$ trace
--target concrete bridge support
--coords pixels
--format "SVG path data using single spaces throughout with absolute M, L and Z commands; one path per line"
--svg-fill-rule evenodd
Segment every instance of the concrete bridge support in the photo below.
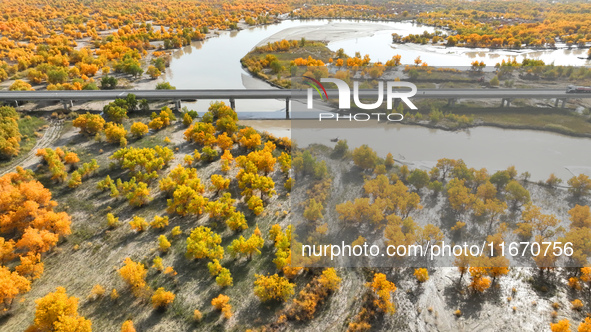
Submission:
M 287 99 L 286 97 L 286 112 L 285 119 L 288 120 L 290 119 L 290 99 L 292 99 L 288 97 Z
M 567 99 L 556 98 L 555 103 L 555 107 L 559 107 L 559 104 L 561 101 L 561 106 L 560 106 L 561 108 L 565 108 L 566 100 Z
M 510 107 L 511 103 L 511 99 L 507 98 L 503 98 L 501 103 L 501 107 Z
M 230 106 L 234 111 L 236 110 L 235 99 L 230 99 Z
M 181 100 L 174 100 L 175 106 L 175 110 L 178 112 L 180 112 L 182 107 L 181 106 Z
M 448 106 L 452 107 L 455 106 L 457 99 L 453 98 L 449 98 L 448 101 L 447 107 Z
M 70 110 L 70 109 L 73 105 L 73 101 L 69 100 L 61 100 L 62 105 L 65 111 L 66 110 Z

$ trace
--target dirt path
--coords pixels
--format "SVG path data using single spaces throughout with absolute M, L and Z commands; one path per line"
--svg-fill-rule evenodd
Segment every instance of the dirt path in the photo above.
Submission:
M 53 120 L 49 123 L 49 127 L 45 131 L 43 136 L 38 140 L 36 144 L 26 155 L 18 157 L 2 169 L 0 171 L 0 176 L 15 170 L 17 166 L 22 166 L 24 169 L 34 164 L 37 160 L 36 153 L 37 149 L 49 147 L 53 143 L 60 137 L 63 126 L 63 120 Z

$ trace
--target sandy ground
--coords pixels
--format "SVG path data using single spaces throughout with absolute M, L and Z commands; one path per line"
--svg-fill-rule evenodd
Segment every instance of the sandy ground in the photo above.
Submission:
M 279 41 L 284 39 L 291 40 L 298 40 L 302 38 L 305 38 L 309 40 L 319 40 L 328 42 L 332 42 L 340 40 L 350 39 L 369 36 L 372 36 L 375 32 L 383 30 L 392 30 L 390 26 L 372 23 L 366 23 L 360 22 L 354 25 L 343 23 L 336 23 L 332 22 L 322 25 L 297 27 L 287 28 L 261 41 L 258 45 L 263 45 L 272 42 Z
M 192 325 L 171 313 L 167 315 L 155 314 L 149 305 L 135 300 L 125 291 L 121 280 L 113 267 L 119 267 L 124 257 L 131 256 L 150 261 L 158 234 L 152 231 L 133 235 L 126 224 L 133 214 L 140 214 L 148 218 L 155 212 L 164 208 L 164 198 L 158 198 L 144 210 L 134 210 L 107 196 L 96 191 L 96 182 L 105 175 L 101 173 L 83 182 L 85 190 L 79 191 L 80 197 L 63 199 L 62 204 L 79 204 L 90 201 L 96 210 L 97 216 L 73 213 L 75 235 L 88 233 L 90 237 L 82 242 L 80 251 L 73 251 L 75 237 L 62 244 L 45 259 L 46 272 L 35 284 L 23 303 L 16 304 L 12 317 L 0 324 L 1 331 L 21 331 L 33 320 L 34 299 L 53 291 L 57 285 L 66 286 L 70 295 L 81 298 L 80 313 L 93 321 L 93 327 L 98 331 L 115 331 L 126 318 L 133 317 L 139 331 L 211 331 L 240 330 L 274 320 L 274 308 L 261 305 L 251 292 L 253 273 L 264 273 L 267 265 L 274 269 L 270 242 L 264 249 L 264 258 L 250 263 L 251 270 L 245 272 L 247 265 L 230 261 L 227 265 L 235 276 L 236 287 L 226 290 L 233 299 L 235 314 L 230 322 L 214 321 L 220 315 L 211 309 L 209 302 L 219 291 L 203 266 L 185 260 L 183 242 L 175 242 L 174 251 L 166 256 L 166 264 L 174 266 L 179 272 L 178 286 L 173 289 L 179 296 L 178 302 L 183 312 L 191 312 L 195 307 L 203 310 L 207 316 L 203 325 Z M 412 278 L 413 268 L 397 269 L 381 269 L 398 288 L 394 295 L 397 313 L 371 322 L 376 331 L 547 331 L 551 320 L 552 304 L 556 302 L 561 307 L 557 311 L 558 319 L 569 318 L 575 328 L 584 316 L 585 310 L 581 312 L 571 310 L 570 301 L 579 298 L 587 302 L 584 294 L 570 291 L 565 283 L 569 276 L 564 269 L 556 269 L 539 282 L 537 269 L 515 268 L 483 295 L 467 292 L 468 276 L 461 281 L 457 268 L 429 268 L 430 280 L 420 285 Z M 342 288 L 321 305 L 314 320 L 305 324 L 290 324 L 285 331 L 344 331 L 349 320 L 360 306 L 359 300 L 365 289 L 363 285 L 365 278 L 362 270 L 341 268 L 338 273 L 343 279 Z M 74 127 L 67 130 L 57 130 L 54 136 L 48 128 L 46 133 L 47 139 L 40 139 L 44 146 L 74 146 L 98 159 L 105 171 L 108 162 L 106 158 L 118 147 L 87 140 L 79 135 Z M 534 202 L 556 212 L 561 221 L 569 220 L 565 206 L 566 192 L 550 193 L 529 185 Z M 167 135 L 181 151 L 176 152 L 173 165 L 179 162 L 186 153 L 192 152 L 193 145 L 183 143 L 184 127 L 177 125 L 157 134 L 160 140 Z M 107 289 L 118 288 L 123 296 L 119 302 L 112 302 L 107 298 L 96 301 L 85 299 L 95 283 L 103 284 Z M 121 219 L 122 226 L 108 233 L 103 233 L 103 216 L 107 205 L 114 207 Z M 290 123 L 283 120 L 240 120 L 241 124 L 254 126 L 266 131 Z M 430 207 L 414 214 L 415 220 L 421 224 L 439 217 L 438 209 Z M 173 218 L 170 227 L 180 225 L 187 230 L 204 220 Z M 173 287 L 171 283 L 151 272 L 148 281 Z M 216 163 L 200 169 L 202 179 L 208 179 Z M 33 168 L 39 158 L 28 158 L 26 165 Z M 338 175 L 333 187 L 345 189 Z M 260 220 L 263 232 L 267 233 L 268 222 Z M 539 285 L 547 285 L 550 291 L 539 291 Z M 332 168 L 336 167 L 337 161 L 327 158 Z M 470 231 L 478 230 L 478 224 L 470 224 Z M 459 318 L 453 314 L 458 308 L 462 314 Z M 429 200 L 424 194 L 422 200 L 427 205 Z M 275 205 L 274 209 L 285 209 Z
M 270 133 L 278 137 L 291 137 L 291 120 L 240 120 L 238 124 L 252 127 L 259 131 L 265 131 Z

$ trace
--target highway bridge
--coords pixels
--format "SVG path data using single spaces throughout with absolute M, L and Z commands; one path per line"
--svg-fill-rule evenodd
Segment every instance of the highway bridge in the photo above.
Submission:
M 212 100 L 229 100 L 231 107 L 235 110 L 235 99 L 284 99 L 286 103 L 286 118 L 289 119 L 290 99 L 306 100 L 308 90 L 268 89 L 237 89 L 231 90 L 219 89 L 211 90 L 94 90 L 72 91 L 6 91 L 0 92 L 0 101 L 12 102 L 27 101 L 57 101 L 62 103 L 67 110 L 75 101 L 113 100 L 117 98 L 124 98 L 129 94 L 134 94 L 138 99 L 155 100 L 171 100 L 175 102 L 176 109 L 180 110 L 182 101 L 203 99 Z M 563 108 L 567 99 L 591 98 L 591 93 L 568 93 L 563 89 L 418 89 L 417 94 L 409 99 L 447 99 L 449 104 L 453 105 L 458 99 L 502 99 L 501 107 L 510 105 L 512 99 L 555 99 L 555 107 L 561 102 Z M 359 98 L 377 98 L 378 90 L 359 90 Z M 338 90 L 326 90 L 329 98 L 338 97 Z

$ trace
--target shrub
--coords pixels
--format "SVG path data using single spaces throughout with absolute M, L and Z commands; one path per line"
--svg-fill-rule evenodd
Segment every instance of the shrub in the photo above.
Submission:
M 428 272 L 426 268 L 419 268 L 414 270 L 414 275 L 418 282 L 422 283 L 428 280 L 429 279 Z
M 139 122 L 136 122 L 131 125 L 130 130 L 132 135 L 136 138 L 140 138 L 146 134 L 148 133 L 149 129 L 147 125 L 143 123 Z
M 81 132 L 85 133 L 89 135 L 94 135 L 98 133 L 102 132 L 105 125 L 105 121 L 99 114 L 93 114 L 88 113 L 78 116 L 73 122 L 73 126 L 79 128 Z
M 226 319 L 228 319 L 232 316 L 231 309 L 232 308 L 230 304 L 229 303 L 230 298 L 226 295 L 220 294 L 220 295 L 212 300 L 211 303 L 216 309 L 222 311 L 223 314 Z
M 197 322 L 198 322 L 202 320 L 203 314 L 197 309 L 194 310 L 193 319 Z
M 254 293 L 262 302 L 266 302 L 272 300 L 286 301 L 288 298 L 294 294 L 294 289 L 295 285 L 291 283 L 284 277 L 280 277 L 276 274 L 269 276 L 255 275 L 256 279 L 254 282 Z
M 134 216 L 132 221 L 130 223 L 131 228 L 136 231 L 141 232 L 147 229 L 148 225 L 147 221 L 143 218 L 138 216 Z
M 135 329 L 132 321 L 130 320 L 128 320 L 123 323 L 121 328 L 121 332 L 136 332 L 136 329 Z
M 119 124 L 111 123 L 112 122 L 108 123 L 105 129 L 105 134 L 107 142 L 112 143 L 119 143 L 122 147 L 126 146 L 127 140 L 126 142 L 125 136 L 127 135 L 127 131 L 124 129 L 123 125 Z
M 175 295 L 171 292 L 165 291 L 162 287 L 157 289 L 151 299 L 154 309 L 161 310 L 165 309 L 174 301 L 175 297 Z
M 161 82 L 163 83 L 158 83 L 156 86 L 156 90 L 174 90 L 177 88 L 173 86 L 171 86 L 169 82 Z

